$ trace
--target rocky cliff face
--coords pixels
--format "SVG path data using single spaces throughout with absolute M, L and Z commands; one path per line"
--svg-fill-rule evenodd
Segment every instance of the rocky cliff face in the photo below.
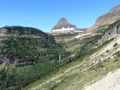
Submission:
M 120 19 L 120 5 L 117 6 L 113 8 L 107 13 L 101 16 L 97 19 L 95 24 L 91 27 L 87 29 L 87 32 L 92 32 L 96 30 L 99 26 L 108 25 L 109 25 Z M 107 27 L 106 26 L 106 28 L 107 28 Z
M 7 29 L 3 28 L 0 28 L 0 36 L 2 36 L 6 35 Z
M 61 18 L 58 22 L 52 29 L 52 31 L 55 30 L 59 29 L 63 29 L 64 26 L 65 30 L 67 28 L 76 28 L 76 26 L 68 23 L 67 19 L 65 18 Z
M 113 37 L 111 36 L 115 34 L 120 34 L 120 20 L 119 20 L 115 22 L 108 27 L 103 34 L 105 34 L 100 38 L 102 39 L 98 40 L 98 44 L 100 45 L 109 39 Z

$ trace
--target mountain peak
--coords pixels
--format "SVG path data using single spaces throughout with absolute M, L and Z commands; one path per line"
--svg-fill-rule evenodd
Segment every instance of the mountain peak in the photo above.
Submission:
M 72 28 L 76 28 L 76 26 L 69 23 L 68 22 L 66 18 L 61 18 L 57 23 L 52 29 L 52 31 L 55 31 L 59 29 L 59 30 L 64 28 L 65 29 Z
M 58 21 L 57 25 L 60 24 L 60 25 L 64 25 L 68 24 L 68 22 L 66 18 L 62 18 Z

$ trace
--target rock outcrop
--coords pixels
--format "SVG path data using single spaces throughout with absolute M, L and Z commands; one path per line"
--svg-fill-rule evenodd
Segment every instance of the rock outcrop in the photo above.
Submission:
M 108 26 L 116 21 L 120 19 L 120 5 L 117 6 L 113 8 L 107 13 L 101 16 L 97 19 L 95 24 L 89 28 L 88 27 L 87 32 L 92 32 L 96 31 L 99 26 L 103 26 L 104 25 Z M 106 28 L 107 28 L 107 27 L 106 26 Z
M 2 36 L 6 35 L 7 31 L 8 30 L 4 28 L 0 28 L 0 36 Z
M 115 22 L 108 27 L 103 34 L 105 34 L 100 38 L 102 39 L 98 40 L 98 44 L 100 45 L 111 38 L 113 37 L 110 35 L 119 34 L 120 34 L 120 20 L 119 20 Z

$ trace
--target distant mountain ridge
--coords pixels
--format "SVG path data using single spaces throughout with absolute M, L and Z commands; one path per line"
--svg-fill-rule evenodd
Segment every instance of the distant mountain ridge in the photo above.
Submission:
M 87 29 L 87 32 L 93 32 L 100 26 L 104 26 L 102 25 L 106 26 L 105 25 L 107 26 L 104 28 L 108 28 L 106 27 L 111 24 L 120 19 L 120 5 L 116 5 L 118 6 L 113 7 L 109 12 L 99 17 L 96 21 L 94 25 Z

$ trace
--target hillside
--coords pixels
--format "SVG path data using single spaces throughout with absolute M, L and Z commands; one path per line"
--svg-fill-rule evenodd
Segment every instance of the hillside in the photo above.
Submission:
M 87 32 L 91 33 L 89 32 L 94 32 L 99 31 L 99 27 L 101 26 L 105 28 L 106 28 L 111 24 L 120 19 L 120 5 L 116 5 L 118 6 L 113 7 L 110 11 L 103 15 L 97 18 L 97 19 L 94 25 L 87 29 Z
M 85 90 L 120 90 L 120 85 L 119 87 L 120 81 L 120 69 L 117 69 L 117 70 L 113 72 L 109 72 L 105 77 L 93 84 L 89 86 L 85 87 Z
M 64 47 L 68 49 L 67 46 L 69 46 L 69 48 L 75 46 L 75 44 L 79 42 L 80 46 L 79 44 L 77 51 L 78 50 L 76 54 L 73 58 L 69 59 L 70 61 L 69 63 L 64 66 L 63 66 L 56 71 L 54 72 L 48 77 L 43 78 L 43 79 L 41 82 L 40 80 L 34 83 L 33 83 L 22 90 L 34 90 L 38 89 L 47 90 L 83 90 L 87 87 L 91 87 L 90 85 L 96 82 L 101 79 L 110 72 L 112 72 L 120 68 L 120 50 L 120 34 L 119 36 L 120 27 L 119 29 L 120 24 L 120 20 L 117 20 L 117 21 L 107 26 L 109 27 L 105 28 L 103 26 L 99 27 L 99 30 L 101 31 L 98 31 L 94 34 L 87 34 L 86 32 L 86 35 L 81 37 L 78 37 L 76 42 L 74 42 L 75 40 L 73 39 L 69 41 L 64 43 L 64 41 L 62 44 Z M 107 86 L 106 84 L 106 88 L 108 88 Z M 103 87 L 102 89 L 99 90 L 103 90 Z M 85 89 L 88 90 L 90 89 Z M 73 50 L 75 50 L 74 48 Z M 113 84 L 115 84 L 114 82 Z M 93 90 L 92 88 L 91 90 Z M 98 90 L 97 88 L 96 90 Z
M 61 60 L 68 57 L 69 53 L 59 44 L 55 42 L 54 37 L 39 30 L 35 28 L 18 26 L 8 26 L 0 29 L 0 35 L 1 33 L 0 40 L 1 44 L 0 45 L 1 50 L 0 51 L 0 88 L 1 90 L 9 88 L 9 89 L 13 89 L 20 90 L 20 88 L 24 87 L 33 82 L 39 79 L 53 70 L 53 69 L 58 68 L 59 62 Z

